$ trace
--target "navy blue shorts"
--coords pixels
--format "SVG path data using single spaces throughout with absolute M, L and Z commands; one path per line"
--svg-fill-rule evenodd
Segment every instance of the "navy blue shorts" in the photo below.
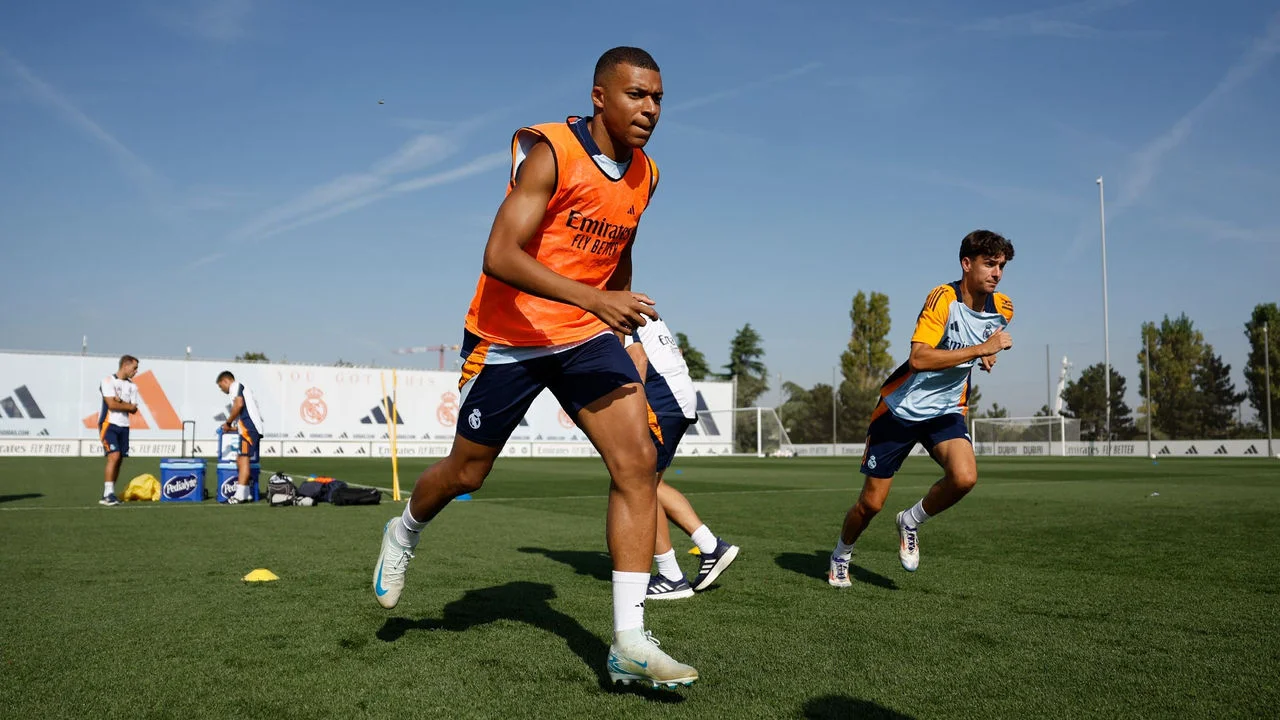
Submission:
M 866 445 L 860 472 L 865 475 L 876 478 L 892 478 L 918 442 L 932 455 L 933 447 L 945 441 L 960 438 L 970 440 L 964 415 L 957 413 L 948 413 L 936 418 L 917 422 L 905 421 L 897 417 L 892 411 L 880 406 L 881 414 L 870 423 Z
M 256 432 L 242 428 L 239 432 L 238 457 L 248 457 L 252 463 L 259 461 L 261 435 Z
M 579 411 L 593 402 L 628 384 L 640 384 L 640 378 L 634 363 L 614 334 L 602 335 L 569 350 L 520 362 L 483 365 L 486 341 L 467 331 L 461 354 L 466 359 L 461 382 L 462 400 L 458 416 L 457 433 L 468 440 L 488 447 L 502 447 L 523 418 L 536 397 L 545 389 L 549 389 L 569 416 L 576 421 Z
M 678 445 L 688 428 L 695 424 L 697 420 L 690 420 L 682 415 L 656 415 L 650 414 L 650 434 L 657 451 L 657 472 L 661 473 L 670 466 L 674 459 Z
M 111 424 L 106 424 L 102 432 L 101 437 L 105 456 L 118 452 L 120 453 L 121 457 L 128 457 L 129 441 L 129 428 L 116 426 Z

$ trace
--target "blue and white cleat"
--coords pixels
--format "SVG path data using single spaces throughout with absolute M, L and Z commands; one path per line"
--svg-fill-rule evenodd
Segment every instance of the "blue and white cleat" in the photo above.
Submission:
M 99 500 L 99 504 L 105 506 L 116 506 L 122 504 L 115 494 L 111 493 L 103 497 Z
M 394 608 L 397 604 L 404 586 L 408 562 L 414 557 L 412 549 L 401 546 L 396 540 L 390 523 L 399 521 L 397 516 L 388 521 L 384 527 L 381 549 L 373 576 L 373 587 L 377 601 L 383 607 L 389 609 Z
M 670 580 L 660 574 L 651 576 L 646 593 L 646 599 L 680 599 L 692 597 L 695 593 L 687 578 L 682 577 L 677 581 Z
M 851 581 L 849 575 L 850 560 L 846 559 L 841 559 L 832 554 L 830 561 L 830 565 L 828 581 L 831 586 L 839 588 L 846 588 L 851 587 Z
M 692 583 L 694 591 L 702 591 L 708 588 L 719 576 L 736 558 L 740 550 L 738 546 L 728 544 L 723 540 L 717 537 L 717 547 L 712 553 L 702 555 L 699 572 Z
M 919 565 L 919 551 L 918 532 L 917 528 L 906 526 L 903 521 L 904 512 L 900 512 L 896 517 L 896 523 L 900 539 L 899 557 L 902 567 L 909 572 L 915 572 Z
M 655 688 L 675 688 L 679 686 L 691 686 L 699 677 L 697 670 L 692 667 L 676 661 L 659 648 L 659 643 L 652 633 L 638 628 L 617 634 L 611 646 L 607 662 L 607 671 L 612 682 L 627 685 L 636 681 L 649 684 Z

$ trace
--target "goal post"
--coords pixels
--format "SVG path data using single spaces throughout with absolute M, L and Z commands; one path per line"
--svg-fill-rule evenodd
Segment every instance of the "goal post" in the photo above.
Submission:
M 789 457 L 794 455 L 794 449 L 786 430 L 774 408 L 761 406 L 727 410 L 699 411 L 697 425 L 687 433 L 683 442 L 692 445 L 698 443 L 699 429 L 706 440 L 710 440 L 709 434 L 713 431 L 732 454 L 762 457 Z
M 1067 443 L 1080 442 L 1080 420 L 1059 415 L 1047 416 L 1005 418 L 972 418 L 971 423 L 972 440 L 977 455 L 1058 455 L 1065 456 L 1069 453 Z

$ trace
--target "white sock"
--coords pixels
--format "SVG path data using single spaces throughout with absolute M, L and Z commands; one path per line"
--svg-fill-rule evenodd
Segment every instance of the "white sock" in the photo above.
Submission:
M 612 581 L 614 616 L 614 629 L 615 635 L 631 630 L 643 629 L 644 604 L 649 578 L 648 572 L 623 572 L 614 570 L 612 574 Z
M 407 503 L 399 522 L 391 524 L 395 539 L 401 546 L 411 548 L 416 547 L 420 538 L 420 533 L 427 523 L 416 521 L 410 512 L 409 503 Z
M 250 498 L 249 485 L 237 485 L 236 496 L 238 500 L 247 500 Z
M 909 509 L 903 513 L 902 522 L 906 527 L 914 529 L 928 520 L 931 516 L 923 509 L 923 498 Z
M 833 553 L 833 557 L 847 561 L 851 559 L 854 546 L 853 543 L 846 545 L 842 539 L 838 538 L 836 547 Z
M 705 524 L 703 524 L 691 534 L 691 538 L 698 547 L 700 552 L 704 554 L 710 554 L 714 552 L 718 544 L 718 540 Z
M 115 489 L 115 485 L 114 480 L 110 482 L 105 482 L 104 487 L 103 496 L 104 498 L 110 495 L 114 494 Z
M 655 555 L 655 559 L 658 567 L 659 574 L 665 578 L 672 581 L 678 581 L 684 577 L 676 559 L 674 548 L 660 555 Z

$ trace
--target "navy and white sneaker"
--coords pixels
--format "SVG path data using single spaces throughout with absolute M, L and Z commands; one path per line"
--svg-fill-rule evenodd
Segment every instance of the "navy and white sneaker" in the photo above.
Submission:
M 694 590 L 687 579 L 683 576 L 677 581 L 670 580 L 659 574 L 651 576 L 646 593 L 646 599 L 682 599 L 694 596 Z
M 738 546 L 728 544 L 723 539 L 717 538 L 717 547 L 712 553 L 702 555 L 699 572 L 692 583 L 692 587 L 696 591 L 706 590 L 736 558 L 740 550 Z
M 116 506 L 120 504 L 120 501 L 114 493 L 111 493 L 100 499 L 98 504 L 105 506 Z

